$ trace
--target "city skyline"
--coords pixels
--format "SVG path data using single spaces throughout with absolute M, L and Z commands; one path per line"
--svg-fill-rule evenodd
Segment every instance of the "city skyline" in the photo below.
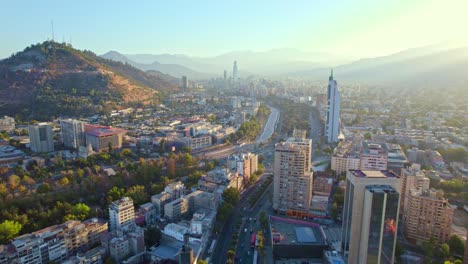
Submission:
M 266 4 L 261 2 L 248 4 L 244 2 L 234 4 L 209 2 L 195 6 L 188 2 L 184 5 L 169 3 L 154 3 L 146 2 L 137 6 L 121 2 L 116 4 L 102 3 L 77 4 L 49 2 L 33 3 L 12 2 L 5 5 L 5 14 L 0 20 L 4 24 L 15 24 L 15 27 L 7 27 L 4 34 L 6 40 L 0 49 L 0 58 L 8 57 L 21 47 L 51 39 L 53 34 L 56 41 L 72 42 L 77 48 L 91 50 L 99 54 L 112 50 L 130 54 L 143 53 L 158 54 L 162 53 L 185 54 L 192 56 L 214 56 L 228 52 L 243 50 L 265 51 L 274 49 L 289 48 L 309 52 L 323 52 L 359 58 L 381 56 L 416 47 L 450 42 L 459 45 L 466 44 L 468 39 L 460 34 L 467 19 L 462 15 L 468 4 L 462 1 L 454 1 L 450 6 L 438 1 L 426 1 L 420 0 L 409 3 L 401 1 L 380 1 L 376 3 L 369 3 L 365 1 L 342 3 L 301 1 L 290 4 L 275 2 Z M 431 19 L 434 14 L 443 19 Z M 132 15 L 138 15 L 138 19 L 132 19 Z

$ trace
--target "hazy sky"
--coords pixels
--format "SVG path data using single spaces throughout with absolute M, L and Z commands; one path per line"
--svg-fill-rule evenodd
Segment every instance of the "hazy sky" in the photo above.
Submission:
M 264 1 L 246 0 L 224 1 L 176 1 L 150 0 L 146 1 L 88 0 L 71 1 L 51 0 L 30 1 L 20 0 L 5 0 L 1 5 L 0 25 L 2 25 L 0 47 L 0 58 L 6 57 L 33 43 L 41 42 L 51 37 L 51 20 L 54 22 L 55 39 L 59 41 L 72 39 L 73 45 L 78 48 L 91 50 L 99 54 L 114 50 L 124 53 L 181 53 L 197 56 L 210 56 L 236 50 L 247 50 L 263 51 L 276 48 L 295 48 L 305 51 L 326 51 L 338 54 L 365 57 L 384 55 L 409 48 L 447 41 L 467 42 L 468 0 L 308 0 L 300 1 L 268 0 Z

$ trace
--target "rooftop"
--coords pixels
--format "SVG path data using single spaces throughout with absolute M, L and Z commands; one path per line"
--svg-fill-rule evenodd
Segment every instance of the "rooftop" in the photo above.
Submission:
M 393 172 L 388 170 L 374 171 L 353 170 L 352 170 L 348 171 L 351 172 L 355 177 L 359 177 L 361 178 L 365 177 L 370 178 L 394 178 L 394 177 L 398 178 L 400 177 Z
M 319 224 L 303 221 L 290 219 L 271 216 L 271 224 L 272 236 L 275 244 L 319 244 L 325 244 L 325 235 Z

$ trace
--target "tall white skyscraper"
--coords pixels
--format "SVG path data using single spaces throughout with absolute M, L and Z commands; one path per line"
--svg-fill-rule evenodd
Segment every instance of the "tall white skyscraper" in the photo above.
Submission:
M 233 80 L 235 83 L 238 79 L 238 72 L 237 61 L 234 61 L 233 68 Z
M 325 128 L 325 134 L 326 138 L 329 143 L 338 141 L 339 123 L 340 103 L 340 94 L 337 87 L 337 82 L 333 78 L 333 69 L 330 74 L 327 95 L 328 107 L 327 118 Z

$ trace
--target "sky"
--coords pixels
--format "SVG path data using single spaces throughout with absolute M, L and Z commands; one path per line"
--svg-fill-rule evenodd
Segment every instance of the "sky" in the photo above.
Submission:
M 170 1 L 156 0 L 129 1 L 125 0 L 89 0 L 71 1 L 53 0 L 29 1 L 23 0 L 11 1 L 5 0 L 1 5 L 0 23 L 2 27 L 0 44 L 0 58 L 4 58 L 31 45 L 52 38 L 52 21 L 56 41 L 71 41 L 74 47 L 90 50 L 98 54 L 113 50 L 126 54 L 148 53 L 153 54 L 167 53 L 197 56 L 213 56 L 228 52 L 242 50 L 264 51 L 280 48 L 291 48 L 313 52 L 318 51 L 363 58 L 386 55 L 407 49 L 444 42 L 468 43 L 468 37 L 466 33 L 468 1 L 464 0 L 307 0 L 300 1 L 266 0 L 207 1 L 179 0 Z

